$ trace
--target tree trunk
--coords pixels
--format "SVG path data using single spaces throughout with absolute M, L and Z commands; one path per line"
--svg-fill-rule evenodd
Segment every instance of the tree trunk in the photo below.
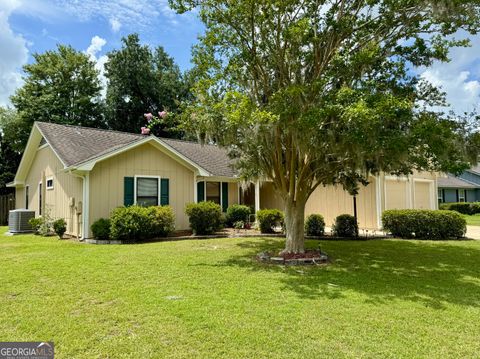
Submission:
M 305 211 L 305 202 L 295 202 L 291 203 L 287 202 L 285 206 L 285 219 L 286 239 L 286 243 L 285 248 L 281 253 L 305 253 L 304 242 L 304 233 Z

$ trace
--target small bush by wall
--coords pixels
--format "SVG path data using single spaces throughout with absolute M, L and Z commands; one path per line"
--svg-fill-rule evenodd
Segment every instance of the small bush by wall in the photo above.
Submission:
M 274 233 L 274 228 L 278 225 L 283 227 L 284 217 L 283 212 L 277 209 L 263 209 L 265 210 L 260 210 L 256 212 L 256 217 L 261 233 Z
M 480 213 L 480 202 L 456 202 L 452 203 L 443 203 L 438 207 L 442 210 L 452 210 L 458 212 L 462 214 L 471 215 Z
M 409 209 L 405 210 L 388 210 L 383 212 L 382 219 L 384 230 L 388 231 L 394 236 L 401 238 L 436 239 L 445 239 L 460 238 L 464 236 L 466 231 L 466 221 L 460 214 L 454 211 L 442 210 L 420 210 Z
M 91 230 L 95 239 L 102 240 L 108 240 L 110 237 L 110 219 L 102 218 L 100 218 L 91 225 Z
M 169 206 L 159 207 L 154 206 L 150 207 L 131 206 L 127 207 L 120 207 L 113 210 L 110 219 L 110 235 L 112 240 L 127 240 L 134 241 L 148 239 L 165 236 L 170 232 L 174 230 L 174 217 L 173 212 Z
M 175 218 L 173 210 L 170 206 L 156 206 L 148 208 L 151 221 L 151 233 L 153 237 L 165 237 L 169 234 L 175 230 Z
M 342 237 L 356 237 L 358 233 L 358 225 L 355 220 L 354 216 L 347 214 L 342 214 L 336 217 L 335 222 L 332 229 L 335 236 Z
M 244 223 L 248 221 L 248 218 L 251 212 L 250 207 L 243 205 L 235 204 L 228 207 L 226 213 L 226 225 L 229 227 L 233 227 L 235 223 L 240 221 Z
M 53 227 L 54 231 L 58 236 L 61 240 L 67 229 L 67 224 L 65 220 L 66 219 L 61 218 L 56 220 L 53 223 Z
M 324 235 L 325 227 L 325 222 L 323 216 L 319 214 L 312 214 L 307 217 L 307 218 L 305 222 L 305 234 L 309 236 L 322 236 Z
M 186 206 L 185 212 L 189 218 L 190 226 L 192 230 L 195 234 L 202 235 L 212 234 L 222 228 L 222 211 L 221 206 L 211 201 L 206 201 L 208 202 L 191 203 Z

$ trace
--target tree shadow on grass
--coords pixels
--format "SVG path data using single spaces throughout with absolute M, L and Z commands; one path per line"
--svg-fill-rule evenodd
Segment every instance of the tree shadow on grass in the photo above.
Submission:
M 388 240 L 356 241 L 307 241 L 307 248 L 317 248 L 319 244 L 323 250 L 327 252 L 333 261 L 328 266 L 283 266 L 260 263 L 254 259 L 258 253 L 264 251 L 280 251 L 283 246 L 283 241 L 266 239 L 261 241 L 239 241 L 238 246 L 245 249 L 244 254 L 216 264 L 218 266 L 234 266 L 249 268 L 253 271 L 271 271 L 284 273 L 281 280 L 287 290 L 293 291 L 303 298 L 312 299 L 323 297 L 334 299 L 345 296 L 347 291 L 354 291 L 368 296 L 366 302 L 385 303 L 399 299 L 422 303 L 426 306 L 438 309 L 444 308 L 446 303 L 467 306 L 480 307 L 480 246 L 467 243 Z

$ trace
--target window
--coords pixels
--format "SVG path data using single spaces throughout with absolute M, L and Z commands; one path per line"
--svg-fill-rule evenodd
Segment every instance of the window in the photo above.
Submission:
M 39 186 L 39 197 L 38 195 L 39 201 L 39 207 L 38 212 L 40 217 L 42 214 L 42 184 L 40 181 Z
M 444 203 L 443 192 L 443 190 L 442 189 L 438 189 L 438 203 Z
M 466 202 L 466 194 L 464 189 L 459 189 L 458 192 L 458 202 Z
M 206 182 L 206 201 L 211 201 L 220 204 L 220 182 Z
M 48 190 L 52 190 L 54 187 L 53 177 L 51 177 L 46 179 L 46 189 Z
M 28 184 L 25 188 L 25 209 L 28 209 L 29 205 L 29 188 Z
M 136 178 L 136 204 L 142 206 L 157 206 L 159 203 L 159 178 L 141 177 Z

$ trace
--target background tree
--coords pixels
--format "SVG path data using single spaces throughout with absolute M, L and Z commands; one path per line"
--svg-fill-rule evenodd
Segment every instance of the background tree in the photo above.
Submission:
M 164 110 L 176 111 L 182 99 L 186 97 L 188 91 L 179 68 L 174 61 L 164 50 L 160 45 L 153 52 L 148 46 L 140 44 L 140 40 L 138 34 L 132 34 L 122 39 L 123 44 L 121 49 L 115 50 L 108 54 L 108 61 L 105 67 L 108 81 L 106 100 L 108 125 L 111 129 L 137 133 L 145 123 L 144 113 L 150 112 L 154 114 Z M 182 135 L 176 130 L 177 124 L 174 116 L 170 116 L 167 121 L 152 130 L 156 135 L 170 137 L 177 137 Z
M 7 183 L 13 181 L 17 168 L 21 158 L 21 150 L 23 146 L 21 142 L 21 138 L 18 131 L 18 117 L 16 111 L 12 109 L 0 107 L 0 194 L 4 194 L 13 191 L 5 187 Z
M 250 0 L 231 2 L 216 0 L 171 0 L 172 6 L 181 12 L 197 7 L 206 30 L 193 54 L 196 67 L 195 101 L 188 110 L 186 124 L 200 136 L 231 148 L 233 156 L 238 158 L 237 167 L 246 179 L 270 179 L 285 204 L 286 228 L 286 252 L 304 252 L 304 217 L 305 203 L 318 185 L 341 185 L 351 193 L 356 193 L 359 185 L 368 183 L 370 176 L 380 173 L 409 174 L 416 170 L 459 172 L 468 166 L 468 160 L 475 161 L 478 152 L 476 127 L 429 110 L 429 106 L 444 102 L 444 97 L 437 89 L 419 79 L 411 69 L 416 66 L 430 66 L 433 60 L 447 61 L 450 47 L 467 45 L 468 41 L 455 39 L 453 35 L 459 30 L 474 34 L 479 29 L 479 1 L 467 0 L 436 1 L 430 0 Z
M 102 116 L 103 109 L 100 97 L 101 86 L 98 78 L 99 74 L 86 54 L 78 51 L 69 46 L 58 45 L 57 49 L 40 54 L 33 54 L 34 62 L 24 66 L 25 77 L 23 86 L 17 90 L 11 100 L 18 113 L 18 129 L 21 139 L 21 145 L 25 145 L 34 121 L 40 121 L 96 127 L 104 127 L 104 122 Z

